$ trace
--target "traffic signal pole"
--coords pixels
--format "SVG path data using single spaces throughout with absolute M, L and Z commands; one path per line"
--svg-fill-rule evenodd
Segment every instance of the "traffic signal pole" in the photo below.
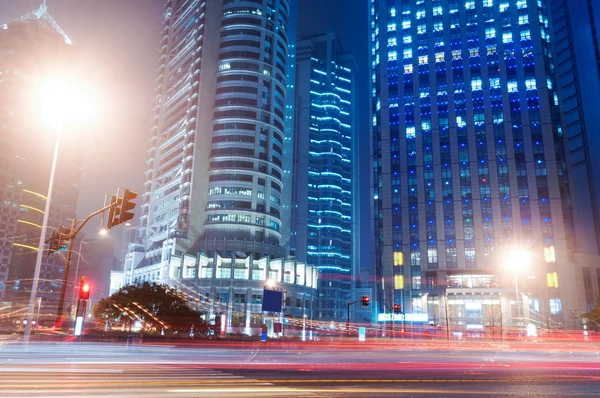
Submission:
M 350 314 L 351 306 L 357 303 L 358 301 L 359 300 L 355 300 L 347 303 L 347 332 L 350 337 Z
M 117 205 L 117 203 L 112 203 L 90 214 L 83 221 L 77 221 L 73 219 L 69 241 L 66 261 L 60 297 L 57 312 L 55 324 L 55 329 L 60 329 L 64 322 L 64 315 L 63 310 L 66 293 L 68 282 L 69 271 L 70 271 L 72 260 L 73 243 L 80 232 L 90 219 L 99 214 Z

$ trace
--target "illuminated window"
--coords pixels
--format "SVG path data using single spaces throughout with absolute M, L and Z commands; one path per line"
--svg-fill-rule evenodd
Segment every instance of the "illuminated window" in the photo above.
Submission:
M 405 29 L 409 29 L 411 26 L 411 21 L 406 19 L 402 21 L 402 28 Z
M 551 273 L 547 273 L 547 287 L 556 288 L 560 287 L 559 286 L 558 281 L 558 277 L 557 272 L 553 272 Z
M 424 65 L 422 64 L 427 64 L 428 62 L 428 56 L 426 55 L 422 55 L 424 56 L 419 56 L 418 61 L 419 59 L 419 64 Z
M 518 85 L 516 81 L 510 81 L 507 83 L 508 91 L 509 93 L 513 93 L 518 91 Z
M 485 29 L 485 37 L 488 39 L 496 37 L 496 31 L 494 27 L 489 27 Z
M 537 89 L 536 84 L 536 80 L 534 79 L 528 79 L 525 81 L 526 89 L 529 90 L 535 90 Z
M 404 59 L 408 59 L 412 58 L 412 49 L 410 48 L 405 48 L 403 51 L 403 57 Z
M 444 62 L 445 58 L 445 56 L 443 52 L 438 52 L 440 53 L 436 53 L 435 56 L 436 62 Z
M 389 23 L 387 26 L 387 30 L 388 32 L 395 31 L 396 31 L 396 23 Z
M 403 36 L 403 43 L 412 43 L 412 36 Z
M 390 47 L 395 47 L 397 45 L 397 41 L 396 37 L 392 37 L 388 38 L 387 46 Z
M 473 91 L 482 90 L 482 82 L 480 78 L 475 78 L 477 79 L 472 79 L 471 83 L 471 87 Z
M 443 11 L 441 6 L 434 6 L 432 11 L 434 16 L 442 15 Z
M 461 50 L 453 50 L 452 52 L 452 56 L 453 60 L 460 60 L 461 58 Z
M 531 40 L 531 34 L 530 30 L 521 30 L 520 33 L 520 40 L 522 41 Z
M 506 43 L 511 43 L 513 40 L 512 36 L 512 32 L 504 32 L 503 35 L 503 42 Z
M 497 47 L 494 45 L 490 45 L 488 46 L 487 47 L 487 55 L 493 55 L 497 53 Z
M 469 48 L 469 53 L 470 57 L 478 57 L 479 55 L 479 48 L 471 48 L 470 50 Z
M 517 0 L 516 4 L 518 9 L 522 9 L 527 8 L 527 0 Z
M 396 10 L 393 6 L 389 11 L 389 13 L 391 17 L 395 17 L 396 15 Z
M 494 88 L 495 89 L 500 88 L 500 78 L 490 78 L 490 88 Z
M 500 12 L 502 12 L 507 11 L 509 7 L 509 3 L 508 2 L 504 2 L 500 4 L 499 7 Z
M 562 312 L 562 307 L 561 300 L 557 298 L 553 298 L 555 299 L 550 299 L 549 303 L 550 309 L 551 314 L 556 315 L 561 314 Z
M 394 266 L 402 266 L 403 264 L 403 252 L 394 252 Z
M 493 0 L 483 0 L 483 6 L 486 7 L 492 7 L 493 5 Z
M 393 61 L 397 60 L 397 52 L 395 51 L 392 51 L 388 52 L 388 59 L 389 61 Z
M 474 9 L 475 7 L 475 1 L 471 0 L 465 2 L 465 8 L 468 9 Z
M 409 74 L 413 72 L 413 65 L 411 64 L 406 64 L 408 65 L 404 65 L 404 72 L 405 74 Z
M 424 10 L 418 10 L 416 13 L 416 19 L 418 20 L 424 18 L 425 18 L 426 15 Z
M 404 289 L 404 279 L 403 275 L 395 275 L 394 278 L 394 288 L 397 289 Z
M 529 18 L 528 14 L 524 14 L 526 15 L 519 15 L 518 22 L 519 26 L 520 25 L 528 24 L 529 22 Z
M 416 134 L 416 130 L 414 126 L 407 126 L 406 129 L 406 138 L 415 138 Z
M 417 32 L 418 34 L 422 34 L 426 33 L 426 25 L 424 24 L 420 25 L 419 24 L 417 28 Z
M 544 258 L 546 262 L 556 262 L 554 245 L 546 248 L 544 248 Z
M 434 31 L 439 31 L 443 30 L 443 22 L 439 21 L 440 22 L 435 22 L 434 25 Z

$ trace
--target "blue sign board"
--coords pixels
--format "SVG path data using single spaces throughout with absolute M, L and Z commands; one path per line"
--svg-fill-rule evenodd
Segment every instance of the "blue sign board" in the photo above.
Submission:
M 263 294 L 262 307 L 262 311 L 269 312 L 281 312 L 282 309 L 283 293 L 282 291 L 264 289 Z

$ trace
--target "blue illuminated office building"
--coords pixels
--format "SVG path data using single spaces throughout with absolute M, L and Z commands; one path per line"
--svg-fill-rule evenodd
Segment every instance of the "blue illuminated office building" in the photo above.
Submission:
M 355 183 L 353 138 L 355 134 L 355 68 L 352 58 L 342 53 L 333 32 L 324 32 L 299 39 L 297 43 L 296 83 L 295 92 L 295 117 L 291 235 L 290 250 L 300 260 L 316 266 L 319 273 L 318 300 L 315 304 L 316 318 L 346 320 L 347 303 L 352 300 L 353 280 L 355 274 L 354 238 L 355 228 L 353 184 Z
M 378 314 L 384 313 L 394 303 L 400 303 L 404 312 L 427 314 L 428 323 L 444 325 L 448 319 L 452 330 L 489 330 L 490 312 L 504 314 L 504 325 L 524 327 L 530 322 L 558 327 L 579 328 L 578 314 L 587 309 L 571 254 L 574 247 L 571 193 L 552 49 L 549 4 L 543 0 L 370 0 L 373 198 L 372 213 L 375 241 L 373 262 L 377 283 L 375 295 Z M 508 253 L 525 250 L 530 254 L 530 262 L 520 256 L 513 264 L 506 264 Z M 516 268 L 519 292 L 515 293 L 514 274 Z

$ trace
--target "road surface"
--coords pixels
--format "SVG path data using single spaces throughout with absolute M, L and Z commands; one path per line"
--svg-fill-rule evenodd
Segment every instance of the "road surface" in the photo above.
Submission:
M 264 345 L 253 343 L 206 346 L 139 344 L 72 343 L 8 343 L 0 344 L 0 397 L 194 397 L 198 396 L 239 397 L 275 396 L 280 397 L 339 397 L 360 396 L 417 397 L 421 396 L 450 397 L 481 396 L 538 397 L 600 396 L 600 346 L 577 344 L 570 345 L 436 344 L 425 343 L 373 345 L 307 344 Z

